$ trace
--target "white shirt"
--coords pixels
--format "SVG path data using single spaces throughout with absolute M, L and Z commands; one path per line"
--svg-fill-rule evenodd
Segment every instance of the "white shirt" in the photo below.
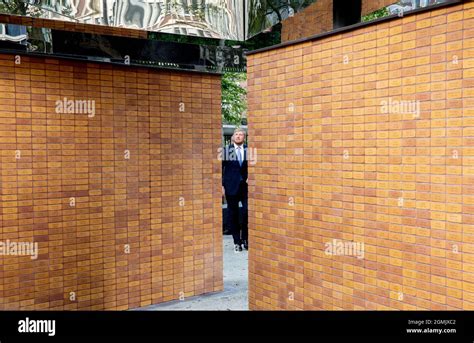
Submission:
M 243 163 L 244 159 L 244 145 L 237 145 L 236 143 L 232 143 L 234 144 L 234 148 L 236 152 L 237 162 L 238 160 L 239 162 L 239 156 L 237 154 L 241 153 L 240 154 L 240 158 L 241 157 Z

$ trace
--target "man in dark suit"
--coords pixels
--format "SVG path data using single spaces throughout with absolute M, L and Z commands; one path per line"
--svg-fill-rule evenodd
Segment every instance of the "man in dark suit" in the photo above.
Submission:
M 228 207 L 227 207 L 234 244 L 234 251 L 238 252 L 242 251 L 242 246 L 248 251 L 248 174 L 247 147 L 244 143 L 246 134 L 243 129 L 236 129 L 233 136 L 233 143 L 223 149 L 222 164 L 222 173 L 223 177 L 222 184 L 222 191 L 226 198 Z M 239 227 L 239 202 L 241 202 L 243 212 L 242 231 Z

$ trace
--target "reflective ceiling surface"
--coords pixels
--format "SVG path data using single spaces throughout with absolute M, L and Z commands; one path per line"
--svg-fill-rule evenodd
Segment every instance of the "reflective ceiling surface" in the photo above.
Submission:
M 57 20 L 109 26 L 123 28 L 132 28 L 155 32 L 240 41 L 244 41 L 262 32 L 268 31 L 271 27 L 320 0 L 0 0 L 0 13 L 11 14 Z M 392 5 L 387 8 L 390 14 L 397 13 L 446 2 L 448 0 L 394 0 Z
M 0 12 L 41 18 L 126 28 L 132 28 L 158 32 L 203 37 L 243 41 L 267 29 L 317 0 L 3 0 L 0 4 Z

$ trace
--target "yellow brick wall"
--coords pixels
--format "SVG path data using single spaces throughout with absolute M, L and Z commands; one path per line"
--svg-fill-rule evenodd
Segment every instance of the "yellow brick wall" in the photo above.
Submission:
M 69 310 L 124 310 L 204 293 L 222 290 L 221 166 L 215 156 L 221 141 L 220 78 L 214 75 L 134 68 L 50 59 L 22 57 L 17 65 L 13 56 L 1 54 L 0 59 L 0 242 L 39 242 L 39 257 L 33 260 L 28 256 L 0 255 L 0 310 L 36 309 Z M 95 100 L 95 116 L 82 113 L 61 113 L 56 111 L 56 101 L 65 97 L 69 100 Z
M 474 310 L 474 2 L 413 15 L 317 40 L 250 55 L 248 60 L 249 109 L 248 114 L 251 148 L 257 149 L 258 162 L 250 166 L 249 231 L 252 248 L 249 252 L 249 303 L 251 309 L 398 310 Z M 327 255 L 324 249 L 335 239 L 345 243 L 364 243 L 363 258 L 349 254 Z M 420 104 L 420 113 L 392 108 L 388 111 L 382 107 L 389 99 Z

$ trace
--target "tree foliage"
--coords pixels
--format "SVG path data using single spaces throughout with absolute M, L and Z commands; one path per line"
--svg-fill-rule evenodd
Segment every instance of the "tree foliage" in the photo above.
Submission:
M 13 0 L 1 0 L 0 3 L 0 11 L 3 13 L 7 13 L 17 15 L 26 15 L 27 11 L 29 7 L 29 3 L 25 1 Z
M 222 100 L 221 104 L 222 110 L 222 119 L 224 123 L 236 125 L 241 125 L 242 121 L 242 115 L 247 109 L 246 89 L 239 84 L 246 79 L 246 73 L 224 72 L 222 76 Z M 225 46 L 239 46 L 246 51 L 249 51 L 281 43 L 281 22 L 266 32 L 261 33 L 244 42 L 228 40 L 224 42 Z M 219 45 L 223 42 L 216 39 L 161 33 L 149 33 L 149 38 L 162 41 L 169 41 L 183 43 L 208 45 L 213 46 Z
M 379 9 L 362 17 L 362 22 L 366 22 L 372 20 L 384 17 L 390 15 L 390 14 L 387 8 L 385 7 L 380 9 Z
M 247 110 L 246 95 L 246 89 L 239 84 L 241 82 L 246 80 L 246 73 L 241 73 L 227 72 L 222 75 L 222 109 L 223 121 L 229 124 L 240 125 L 242 120 L 242 114 Z
M 290 13 L 295 13 L 307 7 L 316 1 L 314 0 L 254 0 L 249 3 L 249 32 L 252 36 L 255 33 L 262 32 L 287 18 Z
M 0 0 L 0 13 L 10 14 L 17 15 L 21 15 L 25 16 L 26 15 L 34 17 L 39 17 L 43 14 L 43 9 L 39 5 L 39 1 L 35 0 L 36 1 L 16 0 Z

